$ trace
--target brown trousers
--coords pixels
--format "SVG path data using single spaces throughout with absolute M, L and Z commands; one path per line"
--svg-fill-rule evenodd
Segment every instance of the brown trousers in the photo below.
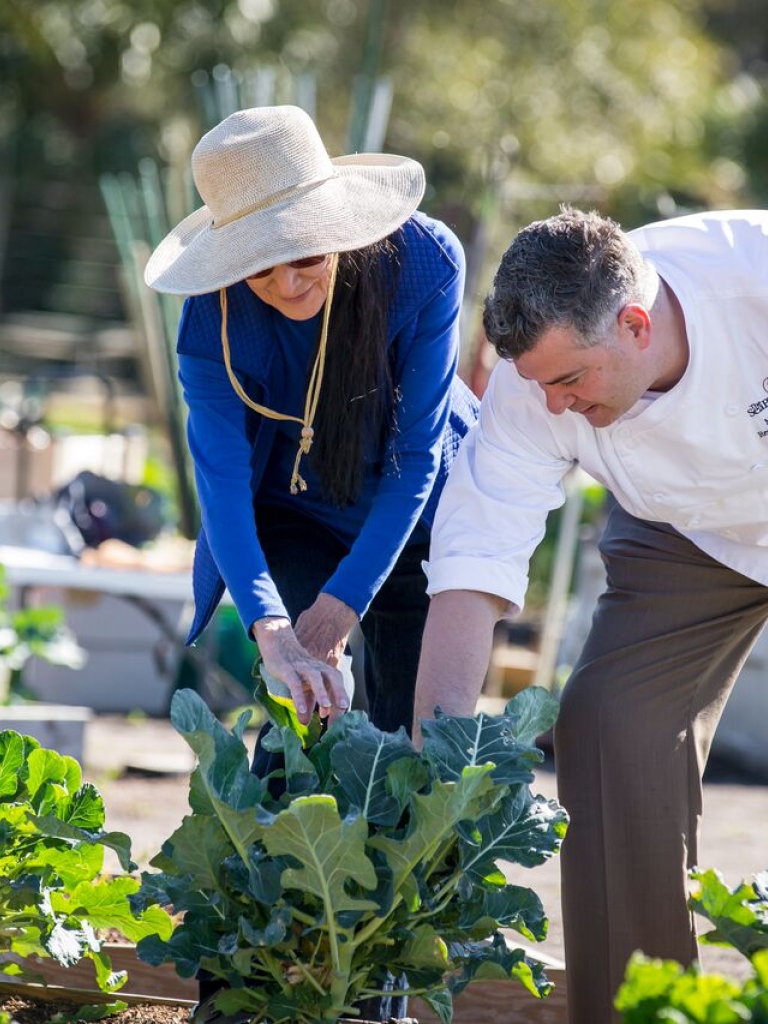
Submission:
M 569 1024 L 608 1024 L 619 1020 L 612 1003 L 633 950 L 689 964 L 698 954 L 692 913 L 687 909 L 688 869 L 697 865 L 697 837 L 702 808 L 702 774 L 721 712 L 742 666 L 768 617 L 768 588 L 720 565 L 667 525 L 638 520 L 616 506 L 610 513 L 600 548 L 607 570 L 607 587 L 597 606 L 588 639 L 564 691 L 555 736 L 555 758 L 560 800 L 572 818 L 561 852 L 562 892 Z

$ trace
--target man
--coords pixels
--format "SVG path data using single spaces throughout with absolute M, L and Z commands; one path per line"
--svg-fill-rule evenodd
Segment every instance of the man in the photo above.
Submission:
M 472 715 L 489 661 L 494 622 L 523 608 L 529 557 L 543 536 L 548 512 L 563 502 L 563 478 L 576 461 L 616 497 L 600 545 L 608 576 L 584 649 L 564 690 L 554 739 L 560 800 L 572 816 L 561 859 L 569 1024 L 604 1024 L 617 1019 L 612 1003 L 632 951 L 689 962 L 696 957 L 695 931 L 687 903 L 687 869 L 696 864 L 703 771 L 717 722 L 740 669 L 768 617 L 768 212 L 754 211 L 690 215 L 625 233 L 610 219 L 564 207 L 561 213 L 522 230 L 502 259 L 484 313 L 485 332 L 503 358 L 493 372 L 477 424 L 463 444 L 438 509 L 428 570 L 431 604 L 423 641 L 415 708 L 415 720 L 433 717 L 436 705 L 448 713 Z

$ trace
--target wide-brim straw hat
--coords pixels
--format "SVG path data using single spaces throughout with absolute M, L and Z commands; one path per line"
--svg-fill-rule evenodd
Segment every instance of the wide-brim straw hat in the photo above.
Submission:
M 417 208 L 425 190 L 424 170 L 418 162 L 404 156 L 365 153 L 331 159 L 309 114 L 296 106 L 258 107 L 234 112 L 201 138 L 191 157 L 195 185 L 205 205 L 181 221 L 156 248 L 145 267 L 145 282 L 156 291 L 182 295 L 202 294 L 226 287 L 269 267 L 321 254 L 359 249 L 385 238 L 403 224 Z

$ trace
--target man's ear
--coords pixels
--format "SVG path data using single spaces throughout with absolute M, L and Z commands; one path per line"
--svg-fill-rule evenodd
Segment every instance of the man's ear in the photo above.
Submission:
M 635 343 L 639 348 L 644 349 L 650 344 L 651 332 L 651 320 L 650 315 L 646 307 L 638 303 L 629 303 L 621 308 L 617 316 L 618 325 L 620 330 L 627 331 L 632 335 Z

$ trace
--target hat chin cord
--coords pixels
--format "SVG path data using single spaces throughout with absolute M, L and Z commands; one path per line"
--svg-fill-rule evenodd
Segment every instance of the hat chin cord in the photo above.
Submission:
M 317 411 L 325 366 L 329 321 L 338 264 L 338 253 L 332 253 L 329 279 L 318 350 L 309 378 L 303 417 L 277 412 L 255 402 L 248 396 L 232 370 L 227 325 L 228 300 L 226 288 L 220 289 L 221 325 L 221 341 L 226 371 L 235 392 L 247 406 L 259 414 L 272 419 L 297 422 L 302 425 L 301 436 L 290 482 L 290 493 L 294 495 L 307 490 L 307 485 L 299 472 L 300 459 L 310 451 L 314 437 L 313 421 Z

